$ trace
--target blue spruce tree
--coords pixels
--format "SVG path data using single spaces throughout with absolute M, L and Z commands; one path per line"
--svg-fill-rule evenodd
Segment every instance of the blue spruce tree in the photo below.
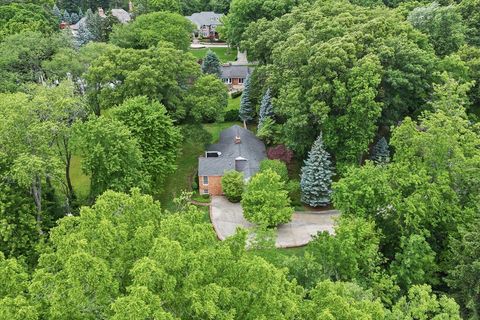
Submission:
M 63 17 L 62 17 L 64 22 L 68 23 L 69 24 L 73 23 L 72 22 L 70 15 L 67 10 L 64 10 Z
M 245 126 L 247 122 L 253 120 L 254 118 L 254 110 L 252 104 L 250 100 L 250 76 L 247 76 L 247 77 L 244 83 L 244 89 L 242 94 L 240 103 L 239 116 L 242 121 L 243 121 Z
M 63 18 L 62 14 L 60 10 L 57 6 L 56 3 L 53 7 L 52 11 L 53 15 L 57 18 L 58 23 L 60 23 L 61 22 Z
M 77 13 L 73 12 L 70 17 L 71 18 L 71 22 L 72 24 L 76 24 L 80 19 L 79 15 Z
M 93 40 L 94 36 L 92 34 L 89 30 L 88 27 L 85 22 L 79 24 L 79 26 L 78 33 L 75 40 L 77 47 L 80 47 L 84 45 Z
M 273 111 L 273 106 L 271 100 L 271 91 L 269 87 L 262 98 L 260 109 L 259 112 L 258 131 L 262 127 L 264 123 L 268 118 L 272 119 L 274 114 Z
M 372 150 L 372 153 L 370 159 L 376 163 L 377 164 L 384 164 L 389 162 L 390 160 L 390 153 L 389 146 L 385 137 L 383 137 L 377 141 Z
M 82 8 L 79 8 L 79 10 L 78 15 L 80 19 L 84 17 L 84 14 Z
M 220 78 L 221 76 L 221 70 L 220 61 L 218 57 L 213 51 L 209 50 L 206 55 L 203 61 L 202 65 L 202 69 L 203 73 L 207 74 L 211 74 L 215 75 Z
M 322 136 L 321 133 L 314 143 L 302 168 L 301 179 L 302 202 L 313 207 L 327 206 L 330 202 L 331 191 L 331 187 L 333 172 L 330 159 L 330 154 L 324 149 Z

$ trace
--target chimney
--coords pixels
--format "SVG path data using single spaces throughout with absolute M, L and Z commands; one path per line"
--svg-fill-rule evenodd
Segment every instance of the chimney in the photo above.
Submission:
M 106 16 L 102 7 L 99 7 L 98 9 L 98 13 L 100 17 L 105 18 L 106 18 Z
M 237 135 L 235 138 L 235 144 L 240 144 L 241 142 L 241 137 Z

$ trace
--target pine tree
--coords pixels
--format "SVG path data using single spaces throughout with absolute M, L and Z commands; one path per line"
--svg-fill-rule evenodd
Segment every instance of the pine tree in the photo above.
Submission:
M 385 137 L 383 137 L 377 141 L 372 150 L 371 160 L 372 160 L 377 164 L 384 164 L 389 162 L 390 160 L 390 153 L 389 146 Z
M 80 19 L 79 15 L 77 13 L 73 12 L 70 17 L 71 17 L 71 22 L 72 24 L 76 24 Z
M 57 6 L 56 3 L 53 7 L 52 11 L 53 15 L 57 18 L 58 22 L 61 22 L 63 18 L 62 14 L 60 10 Z
M 211 74 L 215 75 L 220 78 L 221 76 L 221 70 L 220 61 L 218 57 L 213 51 L 209 50 L 206 55 L 203 61 L 202 65 L 202 69 L 203 73 L 207 74 Z
M 258 131 L 262 127 L 267 118 L 271 118 L 272 119 L 274 114 L 273 112 L 273 108 L 271 100 L 271 92 L 270 88 L 268 88 L 263 97 L 261 103 L 259 114 Z
M 330 158 L 330 154 L 324 149 L 322 136 L 321 133 L 314 143 L 302 168 L 301 180 L 302 200 L 305 203 L 313 207 L 325 206 L 330 203 L 332 177 L 333 173 Z
M 76 43 L 78 47 L 82 46 L 93 40 L 93 38 L 94 38 L 92 34 L 89 30 L 86 24 L 87 23 L 80 23 L 77 36 L 76 39 Z
M 69 24 L 73 23 L 72 22 L 71 18 L 67 10 L 64 10 L 63 17 L 63 21 Z
M 244 124 L 249 121 L 253 120 L 254 116 L 254 112 L 252 104 L 250 100 L 250 76 L 247 76 L 247 77 L 244 83 L 244 89 L 241 98 L 239 113 L 239 116 L 242 121 L 244 121 Z
M 82 8 L 79 8 L 79 10 L 78 15 L 80 19 L 84 17 L 84 14 Z

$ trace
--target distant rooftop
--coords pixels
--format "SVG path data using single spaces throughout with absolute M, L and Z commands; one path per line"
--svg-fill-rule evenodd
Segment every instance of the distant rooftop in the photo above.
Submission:
M 121 23 L 127 23 L 131 20 L 131 16 L 126 10 L 122 9 L 112 9 L 111 12 L 111 14 L 117 18 Z
M 199 176 L 223 176 L 226 171 L 236 170 L 244 173 L 244 178 L 248 179 L 258 172 L 261 161 L 266 158 L 266 149 L 264 143 L 255 136 L 252 132 L 237 125 L 235 125 L 220 132 L 220 139 L 219 143 L 211 145 L 207 148 L 206 152 L 219 152 L 218 157 L 203 157 L 199 158 Z
M 218 14 L 214 12 L 198 12 L 200 13 L 195 13 L 190 16 L 186 16 L 186 18 L 193 22 L 195 24 L 200 28 L 203 25 L 222 25 L 221 21 L 219 20 L 225 15 L 221 14 Z
M 228 64 L 221 66 L 221 78 L 225 79 L 228 78 L 244 78 L 244 79 L 250 74 L 253 72 L 253 68 L 246 65 L 239 65 Z

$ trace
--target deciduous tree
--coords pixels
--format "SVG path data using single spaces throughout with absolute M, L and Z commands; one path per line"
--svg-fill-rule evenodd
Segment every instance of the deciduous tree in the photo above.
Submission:
M 250 221 L 259 225 L 270 227 L 289 222 L 292 219 L 293 209 L 290 205 L 290 200 L 288 197 L 288 193 L 285 188 L 285 183 L 278 174 L 271 170 L 267 170 L 257 174 L 249 181 L 241 202 L 245 218 Z

